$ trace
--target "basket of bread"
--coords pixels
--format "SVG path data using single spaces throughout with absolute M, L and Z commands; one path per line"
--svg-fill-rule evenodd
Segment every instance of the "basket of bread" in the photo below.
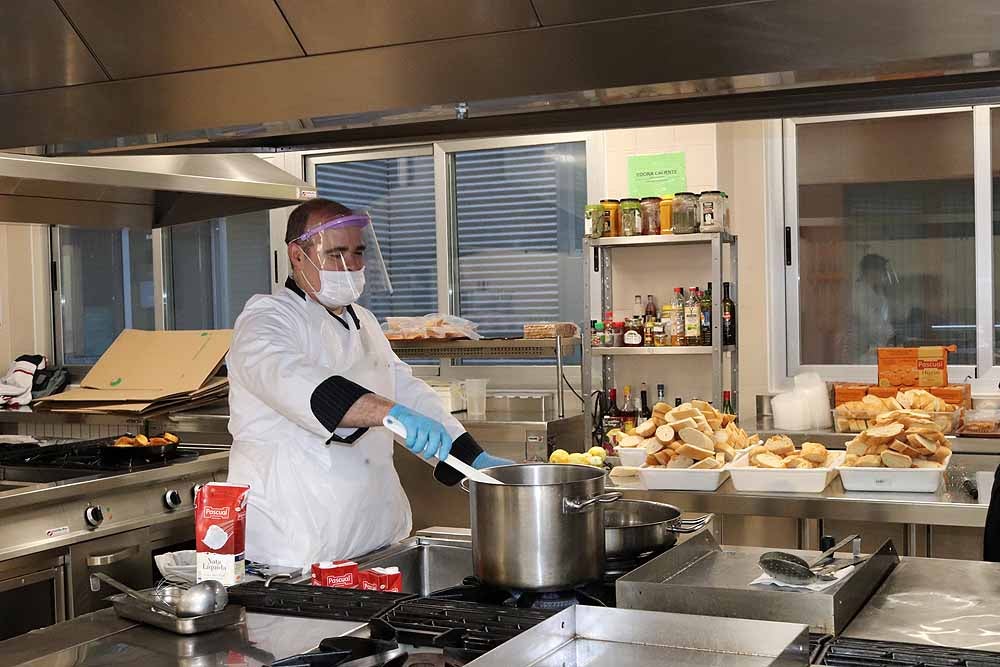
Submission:
M 822 443 L 804 442 L 799 448 L 787 435 L 774 435 L 763 444 L 752 447 L 740 456 L 729 468 L 735 490 L 742 491 L 821 493 L 836 476 L 837 467 L 843 460 L 844 452 L 830 452 Z
M 876 419 L 874 424 L 847 443 L 846 457 L 839 468 L 844 488 L 850 491 L 935 492 L 939 486 L 952 454 L 948 441 L 938 423 L 923 412 L 914 410 L 897 410 L 882 415 Z
M 637 473 L 647 489 L 655 489 L 715 491 L 729 475 L 724 468 L 738 456 L 738 452 L 759 441 L 758 436 L 750 436 L 736 424 L 734 415 L 722 413 L 706 402 L 695 400 L 673 408 L 664 403 L 657 403 L 653 408 L 651 418 L 638 425 L 632 433 L 624 435 L 619 441 L 618 452 L 623 461 L 633 461 L 640 464 L 638 470 L 626 468 L 611 470 L 614 477 Z
M 952 433 L 957 427 L 961 410 L 959 406 L 951 404 L 923 389 L 911 389 L 897 392 L 895 396 L 882 398 L 871 394 L 865 395 L 862 400 L 848 401 L 837 406 L 833 411 L 833 419 L 836 431 L 843 433 L 858 433 L 872 426 L 876 426 L 879 417 L 890 412 L 909 409 L 921 411 L 930 419 L 940 426 L 941 433 Z

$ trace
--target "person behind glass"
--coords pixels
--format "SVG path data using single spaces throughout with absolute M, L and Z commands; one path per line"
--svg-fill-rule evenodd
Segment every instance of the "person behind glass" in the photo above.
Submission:
M 870 364 L 875 362 L 877 348 L 891 345 L 894 338 L 894 330 L 890 321 L 890 314 L 888 294 L 890 289 L 897 281 L 889 260 L 879 254 L 866 254 L 861 260 L 859 266 L 859 276 L 851 297 L 852 303 L 846 340 L 847 356 L 850 361 Z
M 359 556 L 408 536 L 412 527 L 410 506 L 393 465 L 392 434 L 381 425 L 388 415 L 406 427 L 406 447 L 427 459 L 452 455 L 477 468 L 513 463 L 485 453 L 426 383 L 416 377 L 392 350 L 374 314 L 356 303 L 363 293 L 392 293 L 370 217 L 329 200 L 315 199 L 296 207 L 289 216 L 285 235 L 291 276 L 275 294 L 252 296 L 236 321 L 227 363 L 230 387 L 230 431 L 233 435 L 228 481 L 250 485 L 247 514 L 246 558 L 267 564 L 296 567 Z M 440 481 L 454 485 L 462 476 L 451 467 L 439 462 L 433 475 Z

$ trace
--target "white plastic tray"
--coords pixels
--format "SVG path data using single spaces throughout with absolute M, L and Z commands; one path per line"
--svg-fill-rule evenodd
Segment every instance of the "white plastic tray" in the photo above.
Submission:
M 640 480 L 647 489 L 656 490 L 701 491 L 716 491 L 729 477 L 728 464 L 722 468 L 709 470 L 696 469 L 640 468 L 639 473 Z
M 768 469 L 749 466 L 748 453 L 741 454 L 728 468 L 736 491 L 770 492 L 821 493 L 838 474 L 837 467 L 842 463 L 847 452 L 833 451 L 832 467 L 811 469 Z
M 931 469 L 909 468 L 888 468 L 848 467 L 842 465 L 838 467 L 844 489 L 850 491 L 902 492 L 919 493 L 933 493 L 939 488 L 945 471 L 951 459 L 950 454 L 942 468 Z
M 622 465 L 626 466 L 639 467 L 645 463 L 647 456 L 646 451 L 644 447 L 618 447 L 616 450 Z

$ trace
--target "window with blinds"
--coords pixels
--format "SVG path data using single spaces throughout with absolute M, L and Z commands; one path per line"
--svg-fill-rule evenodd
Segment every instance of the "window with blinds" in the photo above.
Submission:
M 170 329 L 231 328 L 250 296 L 270 293 L 270 239 L 268 211 L 264 210 L 176 226 L 167 230 L 166 243 L 169 252 L 167 290 L 168 296 L 167 322 Z
M 353 209 L 366 209 L 370 213 L 393 289 L 392 296 L 362 296 L 361 304 L 368 308 L 383 322 L 387 316 L 418 316 L 438 311 L 434 179 L 433 159 L 430 155 L 357 161 L 318 163 L 315 168 L 316 185 L 319 196 L 337 201 Z
M 521 337 L 525 322 L 550 321 L 570 321 L 582 325 L 583 311 L 582 212 L 586 204 L 586 143 L 576 142 L 460 152 L 454 154 L 452 195 L 454 200 L 458 265 L 456 290 L 459 315 L 479 324 L 479 332 L 488 337 Z

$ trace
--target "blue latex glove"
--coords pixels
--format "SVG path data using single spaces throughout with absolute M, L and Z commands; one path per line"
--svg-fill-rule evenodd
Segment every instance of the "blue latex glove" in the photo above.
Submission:
M 471 465 L 476 469 L 481 469 L 498 466 L 510 465 L 514 464 L 514 461 L 499 457 L 492 456 L 483 450 L 475 459 Z
M 397 403 L 387 414 L 399 421 L 406 428 L 406 447 L 416 454 L 420 455 L 427 459 L 435 457 L 444 460 L 449 455 L 453 440 L 443 425 L 439 422 Z

